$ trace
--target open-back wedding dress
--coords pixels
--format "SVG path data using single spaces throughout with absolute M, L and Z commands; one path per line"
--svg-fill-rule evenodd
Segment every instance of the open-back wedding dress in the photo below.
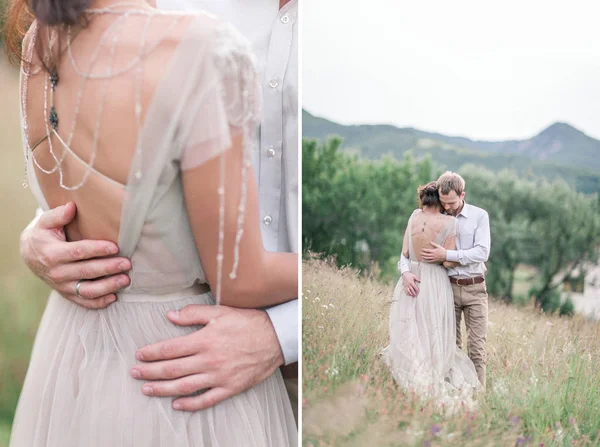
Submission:
M 86 309 L 52 292 L 40 324 L 13 426 L 10 447 L 225 446 L 297 446 L 297 432 L 291 406 L 279 371 L 260 384 L 209 409 L 191 413 L 172 409 L 173 398 L 147 397 L 141 391 L 142 382 L 130 378 L 130 369 L 136 364 L 135 351 L 150 344 L 191 333 L 201 328 L 176 326 L 166 319 L 166 312 L 192 304 L 215 304 L 216 293 L 209 292 L 186 210 L 182 190 L 181 173 L 224 154 L 238 131 L 246 135 L 246 160 L 250 159 L 250 135 L 260 118 L 257 76 L 249 44 L 231 27 L 212 16 L 168 13 L 125 5 L 90 12 L 90 25 L 66 42 L 59 73 L 46 73 L 28 62 L 36 57 L 32 43 L 37 29 L 35 22 L 24 44 L 22 74 L 22 123 L 29 184 L 42 210 L 57 206 L 47 202 L 42 191 L 51 183 L 59 182 L 78 206 L 77 228 L 84 234 L 91 225 L 107 230 L 96 238 L 111 238 L 112 228 L 122 256 L 132 259 L 131 284 L 118 294 L 118 300 L 102 310 Z M 45 120 L 49 140 L 36 148 L 28 133 L 34 120 Z M 101 167 L 111 163 L 123 165 L 123 181 L 104 175 Z M 97 54 L 81 43 L 83 33 L 97 33 Z M 105 152 L 117 143 L 121 149 L 108 160 Z M 246 176 L 247 161 L 237 175 Z M 238 214 L 243 223 L 243 203 Z M 221 188 L 226 187 L 227 178 L 222 178 Z M 224 256 L 244 256 L 235 252 Z

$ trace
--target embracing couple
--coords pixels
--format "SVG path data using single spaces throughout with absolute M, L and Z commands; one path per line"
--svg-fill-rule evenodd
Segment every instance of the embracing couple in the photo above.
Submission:
M 419 187 L 418 196 L 420 207 L 411 214 L 406 229 L 399 266 L 402 276 L 395 289 L 389 319 L 389 344 L 384 350 L 384 358 L 398 384 L 420 396 L 433 398 L 449 409 L 472 403 L 473 391 L 486 389 L 486 359 L 485 344 L 487 336 L 488 300 L 485 279 L 486 263 L 490 250 L 490 229 L 488 212 L 465 202 L 465 180 L 456 173 L 446 172 L 435 182 Z M 462 350 L 460 322 L 463 313 L 467 330 L 468 357 Z
M 27 180 L 42 212 L 22 234 L 20 251 L 27 265 L 53 288 L 40 324 L 13 425 L 10 446 L 297 446 L 297 379 L 285 382 L 278 367 L 298 361 L 298 198 L 297 1 L 158 0 L 158 5 L 142 0 L 10 0 L 5 40 L 21 70 L 21 113 Z

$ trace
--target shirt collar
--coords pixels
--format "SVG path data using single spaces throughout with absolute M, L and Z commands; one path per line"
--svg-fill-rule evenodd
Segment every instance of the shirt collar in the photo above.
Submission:
M 470 210 L 471 212 L 471 205 L 470 205 L 465 202 L 463 208 L 460 213 L 459 216 L 461 215 L 466 218 L 469 218 Z

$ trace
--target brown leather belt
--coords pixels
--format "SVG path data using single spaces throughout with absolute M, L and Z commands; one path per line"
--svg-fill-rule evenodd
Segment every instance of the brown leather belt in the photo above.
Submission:
M 479 277 L 465 278 L 460 278 L 450 277 L 450 281 L 452 284 L 456 284 L 462 286 L 472 285 L 477 284 L 483 283 L 485 281 L 485 277 L 483 276 L 477 276 Z

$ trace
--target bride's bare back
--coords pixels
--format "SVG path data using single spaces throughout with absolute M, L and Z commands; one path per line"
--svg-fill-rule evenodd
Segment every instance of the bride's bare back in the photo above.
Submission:
M 128 17 L 105 14 L 93 15 L 88 26 L 70 37 L 63 31 L 60 36 L 62 51 L 61 61 L 57 68 L 58 81 L 54 93 L 43 72 L 23 79 L 22 88 L 26 96 L 24 111 L 27 141 L 31 148 L 43 140 L 32 152 L 36 162 L 35 173 L 42 193 L 50 209 L 72 200 L 77 204 L 78 216 L 66 229 L 69 240 L 90 239 L 102 239 L 117 242 L 126 186 L 140 132 L 159 82 L 167 76 L 175 50 L 191 21 L 191 16 L 158 14 L 154 11 L 152 19 L 142 14 L 134 14 Z M 49 131 L 52 93 L 58 122 L 57 135 Z M 32 66 L 25 69 L 31 72 L 40 71 L 41 65 L 35 50 L 32 55 Z M 35 23 L 25 40 L 24 47 L 26 57 L 35 28 Z M 62 186 L 71 187 L 76 186 L 84 181 L 80 188 L 72 190 L 61 187 L 60 175 L 62 170 Z M 55 158 L 62 161 L 58 170 Z M 44 42 L 48 42 L 47 36 L 41 36 Z
M 423 249 L 432 248 L 431 242 L 433 242 L 443 246 L 448 249 L 455 249 L 456 236 L 452 229 L 455 224 L 455 218 L 450 216 L 435 212 L 423 211 L 419 209 L 414 211 L 410 219 L 405 234 L 403 244 L 402 253 L 408 258 L 415 261 L 422 262 L 422 258 L 421 254 Z M 414 259 L 410 256 L 409 249 L 409 236 L 411 239 L 414 252 Z

